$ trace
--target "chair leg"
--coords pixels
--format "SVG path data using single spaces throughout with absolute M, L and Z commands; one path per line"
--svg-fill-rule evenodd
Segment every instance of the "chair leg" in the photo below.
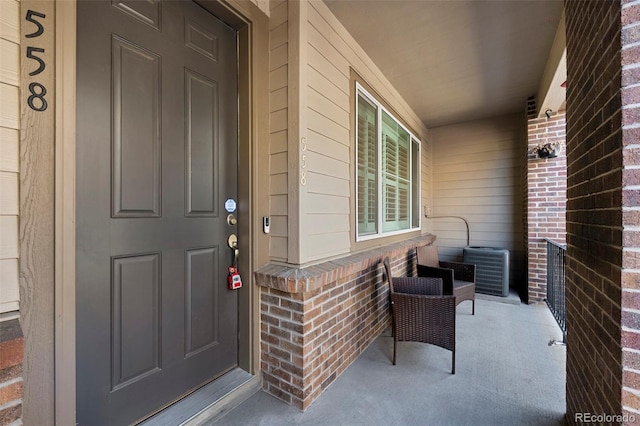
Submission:
M 394 339 L 393 356 L 393 365 L 396 365 L 396 352 L 397 340 L 394 334 Z
M 475 315 L 475 298 L 473 298 L 472 301 L 472 315 Z
M 455 374 L 455 350 L 453 350 L 452 353 L 452 374 Z

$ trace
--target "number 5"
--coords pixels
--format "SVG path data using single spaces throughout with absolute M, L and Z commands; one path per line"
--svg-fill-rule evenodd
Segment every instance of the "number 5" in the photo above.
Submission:
M 46 18 L 46 15 L 42 13 L 36 12 L 32 10 L 28 10 L 25 19 L 30 22 L 37 26 L 37 30 L 30 34 L 25 35 L 26 38 L 32 38 L 37 37 L 43 34 L 44 28 L 42 24 L 33 17 Z
M 27 52 L 26 54 L 27 58 L 33 59 L 37 61 L 39 64 L 38 68 L 36 70 L 29 73 L 30 76 L 34 76 L 40 73 L 45 69 L 46 65 L 43 59 L 34 55 L 34 52 L 43 53 L 45 52 L 45 49 L 41 48 L 33 47 L 27 47 Z

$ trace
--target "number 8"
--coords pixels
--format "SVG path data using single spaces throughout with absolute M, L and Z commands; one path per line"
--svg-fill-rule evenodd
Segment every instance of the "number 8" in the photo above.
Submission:
M 46 89 L 42 84 L 38 83 L 29 83 L 29 90 L 31 94 L 28 98 L 27 102 L 30 108 L 36 111 L 42 111 L 46 110 L 48 105 L 44 97 L 47 93 Z M 39 99 L 42 105 L 39 107 L 34 106 L 34 99 Z M 40 88 L 39 93 L 36 93 L 36 88 Z

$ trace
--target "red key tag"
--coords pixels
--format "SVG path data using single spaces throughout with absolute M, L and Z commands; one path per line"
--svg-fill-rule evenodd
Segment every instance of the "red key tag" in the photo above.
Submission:
M 229 273 L 228 278 L 228 285 L 230 290 L 234 290 L 242 287 L 242 281 L 237 268 L 234 266 L 230 266 L 228 269 Z

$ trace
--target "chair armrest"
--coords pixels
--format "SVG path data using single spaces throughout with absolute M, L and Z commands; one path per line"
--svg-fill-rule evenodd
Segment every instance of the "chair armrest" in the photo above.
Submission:
M 442 279 L 438 278 L 424 277 L 397 277 L 393 279 L 393 285 L 395 293 L 411 294 L 418 295 L 443 295 L 443 286 Z
M 452 269 L 432 267 L 418 264 L 417 267 L 417 271 L 418 277 L 424 277 L 441 278 L 443 282 L 443 293 L 446 295 L 453 295 L 453 290 L 454 272 Z
M 476 265 L 472 264 L 457 262 L 450 262 L 443 261 L 439 262 L 441 267 L 445 268 L 454 269 L 454 278 L 457 280 L 475 283 L 475 273 Z

